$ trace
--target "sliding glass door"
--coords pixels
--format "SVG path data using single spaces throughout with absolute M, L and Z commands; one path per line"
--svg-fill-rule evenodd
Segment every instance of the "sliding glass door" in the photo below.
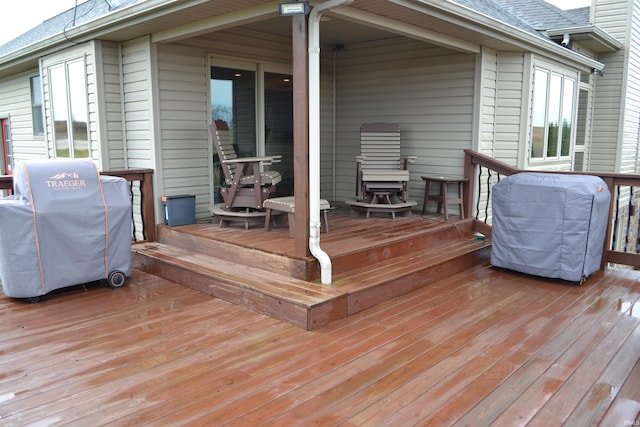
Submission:
M 282 157 L 282 161 L 271 166 L 281 173 L 283 181 L 276 186 L 276 196 L 293 195 L 293 96 L 291 76 L 287 74 L 263 72 L 260 66 L 228 64 L 214 60 L 211 69 L 211 120 L 224 120 L 228 124 L 233 142 L 238 156 L 277 155 Z M 217 156 L 214 156 L 214 178 L 216 203 L 220 202 L 218 192 L 222 177 Z
M 265 155 L 272 156 L 281 156 L 281 162 L 275 165 L 282 176 L 282 182 L 276 187 L 277 195 L 293 195 L 293 180 L 294 176 L 293 163 L 293 97 L 292 80 L 290 75 L 271 73 L 264 73 L 265 131 Z

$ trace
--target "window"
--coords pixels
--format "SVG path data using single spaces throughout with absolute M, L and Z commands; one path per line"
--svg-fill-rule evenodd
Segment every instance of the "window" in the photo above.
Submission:
M 273 66 L 259 66 L 252 64 L 229 61 L 220 61 L 222 66 L 211 66 L 211 106 L 212 120 L 220 119 L 226 121 L 229 126 L 236 151 L 242 157 L 259 155 L 280 156 L 280 162 L 270 168 L 280 171 L 284 178 L 276 190 L 282 195 L 293 194 L 293 90 L 291 74 L 280 72 L 285 70 L 271 70 Z M 214 181 L 219 184 L 221 174 L 214 155 Z
M 41 77 L 38 75 L 30 78 L 31 102 L 33 136 L 40 136 L 44 135 L 43 105 L 42 102 Z
M 572 141 L 576 80 L 555 72 L 540 68 L 535 69 L 534 80 L 531 149 L 530 153 L 532 159 L 558 159 L 570 156 Z
M 53 66 L 49 68 L 49 77 L 53 122 L 54 127 L 53 133 L 56 157 L 69 157 L 84 158 L 89 157 L 90 151 L 88 129 L 88 114 L 85 67 L 84 60 L 76 60 Z

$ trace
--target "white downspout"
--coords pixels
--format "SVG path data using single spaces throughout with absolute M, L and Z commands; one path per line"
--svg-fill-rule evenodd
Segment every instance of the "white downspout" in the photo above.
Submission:
M 314 7 L 309 16 L 309 50 L 308 55 L 309 71 L 309 222 L 310 226 L 309 249 L 313 256 L 319 261 L 321 269 L 321 283 L 327 285 L 332 283 L 331 261 L 329 257 L 320 247 L 320 30 L 320 18 L 323 12 L 335 7 L 352 3 L 353 0 L 329 0 Z

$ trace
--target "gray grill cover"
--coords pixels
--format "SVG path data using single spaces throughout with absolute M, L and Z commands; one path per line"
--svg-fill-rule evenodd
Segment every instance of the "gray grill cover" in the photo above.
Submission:
M 14 169 L 14 195 L 0 199 L 0 279 L 6 296 L 21 298 L 36 297 L 59 288 L 107 278 L 110 272 L 120 271 L 129 276 L 131 267 L 131 206 L 127 182 L 123 178 L 100 176 L 94 163 L 89 159 L 67 159 L 20 162 Z
M 493 265 L 528 274 L 577 282 L 600 269 L 604 241 L 609 214 L 610 193 L 603 179 L 594 176 L 533 173 L 520 173 L 506 178 L 494 185 L 492 195 L 492 246 L 491 261 Z

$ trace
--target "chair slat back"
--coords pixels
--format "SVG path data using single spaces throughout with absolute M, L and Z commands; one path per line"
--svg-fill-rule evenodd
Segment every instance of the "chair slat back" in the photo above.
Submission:
M 212 136 L 214 145 L 218 154 L 223 172 L 227 183 L 231 183 L 239 165 L 224 163 L 228 160 L 234 160 L 238 157 L 232 142 L 228 126 L 226 122 L 222 120 L 216 120 L 209 126 Z
M 360 131 L 361 141 L 361 156 L 364 156 L 363 164 L 363 168 L 378 169 L 395 169 L 400 167 L 400 129 L 398 124 L 386 123 L 368 123 L 361 125 Z

